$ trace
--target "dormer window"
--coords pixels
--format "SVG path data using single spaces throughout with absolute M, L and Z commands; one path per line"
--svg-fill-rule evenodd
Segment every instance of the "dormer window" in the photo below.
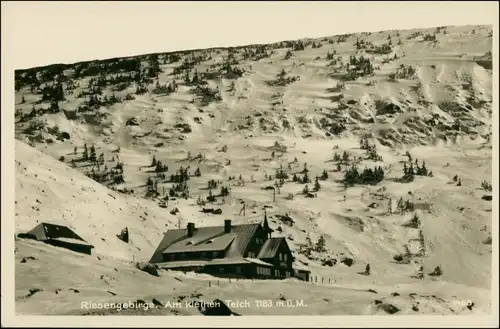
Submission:
M 185 244 L 188 245 L 193 245 L 194 244 L 193 241 L 189 241 Z
M 214 240 L 212 239 L 210 240 L 209 240 L 205 243 L 209 244 L 214 242 Z

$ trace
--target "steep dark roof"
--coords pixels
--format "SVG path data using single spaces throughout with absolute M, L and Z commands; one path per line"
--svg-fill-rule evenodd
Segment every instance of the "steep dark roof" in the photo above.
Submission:
M 211 230 L 204 230 L 198 234 L 195 234 L 192 238 L 188 238 L 175 242 L 167 247 L 162 253 L 165 254 L 183 252 L 213 251 L 217 251 L 224 250 L 233 242 L 237 235 L 233 233 L 226 234 L 218 232 L 211 232 Z
M 187 233 L 187 229 L 176 229 L 167 231 L 159 245 L 150 260 L 151 263 L 158 263 L 163 261 L 162 253 L 185 252 L 189 252 L 194 251 L 198 252 L 207 251 L 222 251 L 227 249 L 225 257 L 229 257 L 242 256 L 251 238 L 260 226 L 259 222 L 251 224 L 243 224 L 231 226 L 231 233 L 224 233 L 224 225 L 220 226 L 200 227 L 196 228 L 192 237 L 188 237 Z
M 85 240 L 68 227 L 66 226 L 48 223 L 41 223 L 25 234 L 31 235 L 36 238 L 36 240 L 42 241 L 51 240 L 58 240 L 73 243 L 85 245 L 89 245 Z
M 284 237 L 274 237 L 276 238 L 271 238 L 265 241 L 265 242 L 262 248 L 257 257 L 257 258 L 262 259 L 270 258 L 274 258 L 282 242 L 286 243 L 286 241 Z
M 274 230 L 270 228 L 267 217 L 267 213 L 265 211 L 264 219 L 262 225 L 262 227 L 266 233 L 270 233 L 274 231 Z
M 247 224 L 237 225 L 233 228 L 233 232 L 237 234 L 235 241 L 231 245 L 225 256 L 225 257 L 229 257 L 242 256 L 250 241 L 256 232 L 261 226 L 259 222 L 254 224 Z

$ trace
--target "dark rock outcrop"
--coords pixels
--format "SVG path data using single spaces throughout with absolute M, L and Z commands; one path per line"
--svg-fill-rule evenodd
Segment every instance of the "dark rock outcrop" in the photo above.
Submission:
M 133 117 L 134 118 L 131 118 L 126 121 L 126 125 L 129 126 L 139 126 L 139 123 L 137 119 Z
M 156 267 L 150 263 L 145 262 L 143 263 L 137 263 L 136 266 L 139 269 L 149 274 L 154 276 L 159 277 L 159 275 L 158 271 Z
M 229 316 L 234 315 L 238 316 L 240 315 L 236 313 L 231 310 L 223 301 L 219 299 L 215 299 L 212 304 L 214 305 L 212 306 L 200 307 L 198 308 L 201 313 L 206 316 Z

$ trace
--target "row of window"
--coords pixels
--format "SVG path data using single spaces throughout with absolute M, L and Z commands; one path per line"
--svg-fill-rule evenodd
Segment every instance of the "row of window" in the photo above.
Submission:
M 288 259 L 288 254 L 284 253 L 279 253 L 279 261 L 287 261 Z M 257 254 L 253 252 L 248 252 L 248 256 L 246 257 L 253 258 L 257 258 Z
M 262 267 L 258 266 L 256 270 L 258 275 L 269 276 L 271 276 L 273 272 L 271 268 L 267 267 Z M 275 269 L 274 270 L 274 277 L 283 277 L 279 270 Z M 237 274 L 241 274 L 242 272 L 242 267 L 238 266 L 234 269 Z M 292 276 L 292 274 L 290 271 L 286 271 L 284 275 L 287 279 L 288 278 Z M 223 267 L 218 267 L 218 272 L 222 274 L 223 273 L 225 272 Z M 303 276 L 299 274 L 299 276 L 301 276 L 302 277 Z
M 261 275 L 265 275 L 270 276 L 271 274 L 271 269 L 267 267 L 257 267 L 257 274 Z
M 285 253 L 280 253 L 279 256 L 279 260 L 282 261 L 287 261 L 288 259 L 288 255 Z
M 187 253 L 169 254 L 168 256 L 168 260 L 172 261 L 177 260 L 187 259 L 204 258 L 216 258 L 220 256 L 219 252 L 203 252 L 199 253 Z
M 168 255 L 168 260 L 172 261 L 177 260 L 187 259 L 204 258 L 216 258 L 222 256 L 219 252 L 215 251 L 216 252 L 210 252 L 192 253 L 194 254 L 188 253 L 184 253 L 172 254 Z M 279 253 L 279 261 L 284 261 L 284 262 L 288 261 L 288 254 L 284 253 Z M 252 258 L 257 258 L 258 254 L 254 252 L 248 252 L 248 253 L 247 257 Z
M 257 267 L 257 274 L 262 275 L 270 276 L 272 273 L 272 269 L 267 267 Z M 274 276 L 276 277 L 280 277 L 282 276 L 279 270 L 275 269 L 274 272 Z M 285 273 L 285 277 L 288 278 L 292 276 L 292 274 L 290 271 L 286 271 Z

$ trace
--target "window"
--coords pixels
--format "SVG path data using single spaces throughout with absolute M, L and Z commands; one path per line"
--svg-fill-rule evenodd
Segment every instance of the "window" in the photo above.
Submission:
M 248 252 L 248 256 L 246 257 L 253 258 L 255 257 L 255 253 L 253 252 Z
M 213 252 L 213 258 L 219 257 L 218 256 L 218 252 Z
M 219 273 L 224 273 L 224 268 L 220 267 L 219 269 Z
M 280 276 L 280 271 L 279 270 L 275 270 L 275 276 L 278 277 Z
M 236 269 L 236 273 L 240 274 L 242 272 L 242 268 L 239 266 L 237 266 Z
M 282 261 L 283 259 L 283 255 L 281 252 L 279 255 L 279 260 Z
M 288 279 L 291 275 L 289 271 L 286 271 L 286 276 Z
M 284 261 L 287 261 L 287 256 L 289 255 L 285 254 L 284 255 Z

